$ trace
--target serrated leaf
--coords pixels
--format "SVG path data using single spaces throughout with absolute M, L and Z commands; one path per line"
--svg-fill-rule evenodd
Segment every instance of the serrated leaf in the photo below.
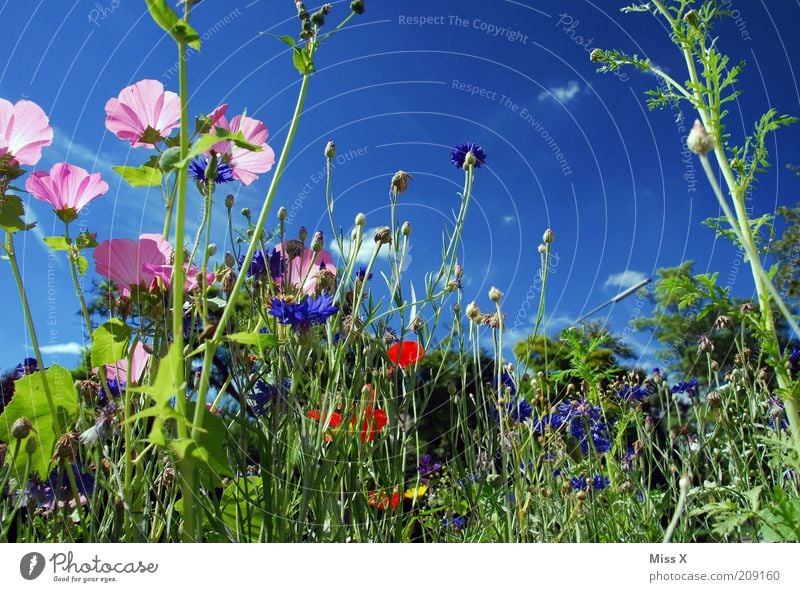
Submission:
M 70 248 L 70 242 L 65 237 L 61 236 L 50 236 L 42 239 L 50 248 L 56 251 L 68 251 Z
M 256 346 L 260 348 L 275 347 L 278 343 L 278 339 L 274 334 L 246 332 L 240 332 L 236 333 L 230 334 L 227 337 L 228 341 L 250 346 Z
M 93 367 L 100 367 L 104 365 L 112 365 L 121 360 L 127 355 L 128 345 L 132 332 L 131 328 L 119 319 L 113 319 L 108 321 L 96 329 L 92 334 L 92 343 L 91 360 Z
M 49 473 L 55 445 L 62 433 L 57 430 L 47 399 L 43 377 L 46 377 L 61 426 L 65 429 L 70 429 L 78 416 L 80 408 L 72 377 L 69 371 L 57 365 L 53 365 L 42 373 L 41 371 L 25 376 L 15 383 L 15 394 L 0 416 L 0 440 L 9 444 L 11 454 L 16 441 L 10 433 L 12 426 L 16 420 L 23 417 L 29 420 L 35 429 L 22 444 L 12 470 L 15 477 L 19 483 L 24 484 L 29 474 L 34 473 L 44 479 Z M 32 455 L 25 454 L 26 442 L 33 438 L 38 443 Z
M 0 227 L 10 233 L 32 229 L 36 224 L 27 224 L 21 218 L 24 214 L 24 207 L 20 198 L 15 195 L 8 195 L 0 197 Z
M 140 167 L 116 166 L 112 167 L 125 181 L 133 187 L 152 187 L 161 185 L 162 178 L 162 174 L 159 169 L 143 165 Z

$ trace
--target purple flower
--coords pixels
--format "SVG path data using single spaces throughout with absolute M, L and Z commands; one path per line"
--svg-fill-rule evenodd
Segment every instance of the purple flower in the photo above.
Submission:
M 44 509 L 46 513 L 50 513 L 57 507 L 63 507 L 66 502 L 70 508 L 74 508 L 74 497 L 69 479 L 64 469 L 58 468 L 53 471 L 44 482 L 35 476 L 29 480 L 23 493 L 23 499 L 25 503 L 32 504 Z M 71 465 L 81 505 L 85 504 L 94 490 L 95 484 L 94 478 L 91 474 L 82 472 L 82 466 L 76 463 Z
M 769 424 L 771 428 L 777 431 L 788 429 L 789 425 L 788 419 L 785 412 L 785 408 L 783 402 L 777 396 L 770 396 Z
M 427 477 L 435 473 L 441 469 L 442 465 L 438 463 L 432 462 L 431 455 L 426 455 L 420 458 L 420 465 L 416 468 L 422 477 Z
M 642 402 L 650 396 L 650 392 L 645 386 L 635 386 L 625 385 L 617 392 L 617 396 L 629 402 Z
M 306 297 L 302 301 L 289 303 L 277 298 L 272 299 L 272 308 L 268 311 L 270 315 L 277 317 L 279 324 L 290 325 L 293 331 L 301 333 L 307 332 L 313 324 L 324 324 L 328 318 L 336 314 L 339 310 L 333 303 L 332 297 L 325 292 L 316 298 Z
M 486 160 L 486 153 L 482 147 L 472 142 L 467 142 L 456 145 L 451 152 L 451 162 L 458 168 L 463 168 L 466 156 L 468 153 L 472 153 L 475 157 L 475 167 L 477 168 L 484 164 Z
M 588 455 L 590 451 L 590 441 L 595 451 L 601 454 L 607 452 L 611 447 L 611 436 L 607 425 L 604 420 L 601 408 L 591 404 L 582 396 L 580 399 L 562 402 L 558 404 L 555 410 L 547 419 L 547 423 L 554 429 L 564 429 L 579 442 L 583 454 Z
M 571 478 L 571 484 L 573 489 L 577 491 L 601 490 L 606 488 L 610 483 L 610 479 L 601 475 L 593 476 L 590 481 L 583 473 L 580 476 Z
M 672 386 L 672 393 L 685 393 L 688 397 L 693 397 L 697 396 L 697 388 L 699 383 L 698 378 L 695 377 L 690 380 L 686 382 L 681 382 L 676 385 Z
M 444 518 L 442 521 L 442 526 L 451 528 L 455 530 L 459 530 L 463 529 L 466 525 L 466 519 L 461 516 L 455 515 L 450 518 Z
M 356 273 L 355 278 L 362 281 L 366 280 L 370 280 L 373 278 L 373 274 L 371 273 L 370 272 L 367 278 L 367 268 L 365 267 L 360 267 Z
M 275 385 L 269 384 L 262 380 L 258 380 L 255 384 L 252 391 L 248 395 L 247 399 L 250 410 L 256 417 L 260 417 L 266 414 L 270 405 L 280 398 L 284 398 L 288 394 L 291 387 L 291 380 L 286 377 L 283 381 L 283 387 L 282 389 Z
M 208 158 L 205 157 L 192 161 L 189 166 L 189 175 L 199 182 L 204 184 L 207 182 L 206 175 L 206 170 L 209 163 Z M 217 162 L 217 173 L 214 180 L 215 184 L 220 184 L 229 182 L 234 180 L 233 170 L 228 163 Z

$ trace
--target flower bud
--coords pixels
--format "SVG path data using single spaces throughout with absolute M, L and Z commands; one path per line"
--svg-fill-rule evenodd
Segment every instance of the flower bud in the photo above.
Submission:
M 713 391 L 708 394 L 707 401 L 708 406 L 714 408 L 720 407 L 722 403 L 722 398 L 721 394 L 717 391 Z
M 22 440 L 28 437 L 32 430 L 35 431 L 30 421 L 26 417 L 21 417 L 12 424 L 11 431 L 11 436 L 18 440 Z
M 211 243 L 208 245 L 207 252 L 208 256 L 210 257 L 215 255 L 217 251 L 217 246 L 215 243 Z
M 27 455 L 33 455 L 36 451 L 38 447 L 38 440 L 34 437 L 29 437 L 25 444 L 25 451 Z
M 285 207 L 280 207 L 278 211 L 278 219 L 281 221 L 285 221 L 287 217 L 287 211 Z
M 249 208 L 246 207 L 241 210 L 241 215 L 247 219 L 249 220 L 251 215 L 251 212 Z
M 473 321 L 477 322 L 480 318 L 482 314 L 477 304 L 474 301 L 467 305 L 466 310 L 466 317 Z
M 493 286 L 489 291 L 489 299 L 496 303 L 498 303 L 501 299 L 503 295 L 500 291 L 500 290 Z
M 311 247 L 315 253 L 321 251 L 324 245 L 324 239 L 322 231 L 316 231 L 313 237 Z
M 403 236 L 407 237 L 411 234 L 411 230 L 412 230 L 410 222 L 406 221 L 407 222 L 404 222 L 401 228 L 401 232 Z
M 229 268 L 223 274 L 221 280 L 221 287 L 224 292 L 229 296 L 233 291 L 235 284 L 236 279 L 236 275 L 233 270 Z
M 714 344 L 705 334 L 699 338 L 698 343 L 698 347 L 697 351 L 698 355 L 704 353 L 710 353 L 714 351 Z
M 391 230 L 390 228 L 385 226 L 378 229 L 377 230 L 374 237 L 375 242 L 382 245 L 389 245 L 392 243 Z
M 298 233 L 298 239 L 304 244 L 308 237 L 308 232 L 306 228 L 303 226 L 301 226 Z
M 325 157 L 330 160 L 336 156 L 336 145 L 334 141 L 330 140 L 327 144 L 325 148 L 324 153 Z
M 366 223 L 366 216 L 362 213 L 358 213 L 355 218 L 355 225 L 363 227 Z
M 554 234 L 552 230 L 548 228 L 544 233 L 543 236 L 543 242 L 545 245 L 552 244 L 554 241 Z
M 684 17 L 684 21 L 692 25 L 697 25 L 699 21 L 699 15 L 696 9 L 691 9 L 685 13 Z
M 236 262 L 234 257 L 232 253 L 229 251 L 225 253 L 225 265 L 230 268 L 233 268 Z
M 474 167 L 477 162 L 477 159 L 475 155 L 472 151 L 466 153 L 464 160 L 463 167 L 464 170 L 468 170 L 469 168 Z
M 590 53 L 590 60 L 595 63 L 602 62 L 604 54 L 603 50 L 599 48 L 594 48 Z
M 456 263 L 455 268 L 455 277 L 460 280 L 463 276 L 463 267 L 460 263 Z
M 159 165 L 162 170 L 167 173 L 176 168 L 181 159 L 181 152 L 180 147 L 176 146 L 165 149 L 159 158 Z
M 684 473 L 681 477 L 679 481 L 679 487 L 682 492 L 687 492 L 691 487 L 692 482 L 691 477 L 688 473 Z
M 235 202 L 235 198 L 233 194 L 228 194 L 225 199 L 225 206 L 229 211 L 234 206 Z
M 714 142 L 712 137 L 707 132 L 700 121 L 701 120 L 695 120 L 694 124 L 686 140 L 686 144 L 690 151 L 694 153 L 702 156 L 706 154 L 714 148 Z
M 392 193 L 397 194 L 401 194 L 405 192 L 407 188 L 409 179 L 413 179 L 413 177 L 408 173 L 402 170 L 395 173 L 391 181 L 390 189 Z
M 350 4 L 351 11 L 359 15 L 363 15 L 365 11 L 364 4 L 364 0 L 353 0 Z
M 547 248 L 545 244 L 541 244 L 537 247 L 537 251 L 541 254 L 547 253 L 546 252 Z

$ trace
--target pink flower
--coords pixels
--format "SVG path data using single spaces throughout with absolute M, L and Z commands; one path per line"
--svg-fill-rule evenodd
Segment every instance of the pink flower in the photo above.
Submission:
M 148 128 L 153 130 L 162 138 L 168 136 L 171 131 L 180 125 L 180 98 L 176 93 L 165 90 L 161 82 L 154 80 L 143 80 L 135 84 L 127 87 L 121 91 L 119 97 L 110 99 L 105 106 L 107 129 L 122 139 L 130 142 L 133 147 L 142 147 L 155 148 L 154 144 L 141 141 Z
M 282 277 L 275 280 L 277 285 L 281 285 L 283 281 L 288 281 L 290 285 L 296 288 L 300 287 L 300 282 L 303 281 L 302 290 L 304 294 L 313 294 L 316 290 L 319 273 L 323 270 L 330 273 L 335 279 L 336 269 L 330 254 L 323 249 L 316 253 L 312 249 L 304 248 L 301 256 L 289 258 L 287 252 L 287 243 L 275 245 L 275 251 L 283 254 L 283 258 L 287 263 Z M 299 246 L 299 241 L 292 241 Z
M 127 239 L 116 239 L 103 242 L 96 247 L 93 255 L 95 260 L 97 273 L 115 282 L 124 296 L 130 296 L 131 288 L 135 286 L 143 286 L 148 290 L 153 284 L 156 274 L 146 268 L 146 266 L 161 266 L 169 263 L 173 251 L 171 245 L 159 234 L 142 234 L 138 241 Z
M 132 354 L 131 377 L 131 383 L 128 382 L 128 361 L 127 357 L 120 360 L 114 364 L 105 366 L 106 372 L 106 376 L 108 380 L 116 380 L 118 384 L 125 384 L 130 387 L 133 384 L 139 384 L 144 374 L 146 367 L 149 362 L 151 355 L 146 352 L 141 341 L 137 341 Z
M 42 109 L 36 103 L 25 100 L 18 101 L 15 105 L 4 99 L 0 99 L 0 157 L 9 154 L 21 165 L 34 165 L 40 160 L 42 147 L 52 145 L 53 131 L 49 124 L 49 119 Z
M 169 290 L 171 286 L 173 268 L 171 264 L 173 253 L 172 246 L 159 234 L 143 234 L 136 243 L 129 239 L 117 239 L 105 241 L 97 246 L 94 252 L 97 273 L 115 282 L 124 296 L 130 296 L 132 287 L 138 286 L 148 290 Z M 187 292 L 198 288 L 199 284 L 197 267 L 193 266 L 188 270 L 184 288 Z M 207 275 L 206 285 L 213 284 L 216 275 L 210 271 Z
M 66 222 L 74 220 L 80 210 L 90 202 L 108 191 L 109 187 L 103 180 L 100 173 L 90 174 L 82 168 L 66 163 L 59 163 L 52 166 L 49 173 L 42 171 L 35 171 L 27 180 L 25 186 L 34 198 L 44 201 L 52 205 L 61 218 Z
M 233 133 L 241 131 L 246 142 L 262 147 L 260 151 L 254 151 L 238 147 L 231 142 L 220 142 L 214 145 L 212 149 L 222 156 L 230 159 L 229 163 L 233 170 L 233 176 L 243 184 L 248 185 L 258 178 L 258 174 L 268 172 L 275 163 L 275 155 L 273 150 L 266 142 L 268 135 L 268 131 L 265 125 L 260 121 L 244 115 L 238 115 L 229 121 L 226 117 L 227 105 L 220 105 L 209 116 L 209 121 L 213 126 L 227 130 Z

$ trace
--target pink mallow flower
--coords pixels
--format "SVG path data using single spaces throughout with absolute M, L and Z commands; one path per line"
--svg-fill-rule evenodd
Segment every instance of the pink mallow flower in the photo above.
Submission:
M 162 83 L 155 80 L 143 80 L 122 90 L 118 98 L 111 98 L 105 106 L 106 115 L 106 128 L 120 138 L 130 142 L 133 147 L 155 148 L 154 143 L 142 141 L 148 129 L 154 131 L 159 137 L 163 138 L 180 125 L 180 98 L 176 93 L 164 90 Z M 148 139 L 154 139 L 148 135 Z
M 91 201 L 107 192 L 109 187 L 102 177 L 100 173 L 89 174 L 85 169 L 66 163 L 58 163 L 53 165 L 49 172 L 39 171 L 34 172 L 27 180 L 25 186 L 28 192 L 35 198 L 51 204 L 59 217 L 66 223 L 73 221 L 77 216 L 78 212 Z
M 133 287 L 138 286 L 148 290 L 170 290 L 173 268 L 172 264 L 173 250 L 170 244 L 160 234 L 142 234 L 138 241 L 127 239 L 116 239 L 105 241 L 97 246 L 94 252 L 97 273 L 115 282 L 123 296 L 130 296 Z M 189 291 L 196 289 L 199 285 L 197 268 L 193 266 L 188 270 L 184 290 Z M 208 273 L 206 285 L 212 284 L 215 278 L 213 273 Z
M 24 100 L 18 101 L 15 105 L 4 99 L 0 98 L 0 157 L 9 154 L 19 165 L 34 165 L 41 159 L 41 148 L 52 144 L 53 131 L 49 124 L 49 119 L 43 110 L 35 102 Z
M 323 249 L 315 253 L 311 248 L 303 248 L 300 255 L 290 257 L 289 253 L 295 250 L 299 251 L 301 244 L 297 241 L 288 241 L 275 246 L 275 251 L 282 256 L 285 262 L 282 277 L 274 279 L 277 285 L 281 286 L 287 283 L 296 288 L 300 288 L 303 293 L 313 295 L 316 291 L 318 281 L 326 275 L 329 281 L 336 277 L 336 268 L 330 253 Z M 328 290 L 332 286 L 325 286 Z
M 244 185 L 248 185 L 257 179 L 259 174 L 268 172 L 274 166 L 275 156 L 273 149 L 266 142 L 268 135 L 268 128 L 260 121 L 244 115 L 237 115 L 229 121 L 226 116 L 228 105 L 220 105 L 208 117 L 211 125 L 235 133 L 241 131 L 246 142 L 261 147 L 260 151 L 252 151 L 245 148 L 241 148 L 230 142 L 226 141 L 215 144 L 212 149 L 224 159 L 229 159 L 228 163 L 233 170 L 233 176 Z
M 145 349 L 141 341 L 137 341 L 133 351 L 131 369 L 129 373 L 127 357 L 120 360 L 114 364 L 105 366 L 106 372 L 106 376 L 108 380 L 116 380 L 119 385 L 125 384 L 126 386 L 139 385 L 151 356 Z

